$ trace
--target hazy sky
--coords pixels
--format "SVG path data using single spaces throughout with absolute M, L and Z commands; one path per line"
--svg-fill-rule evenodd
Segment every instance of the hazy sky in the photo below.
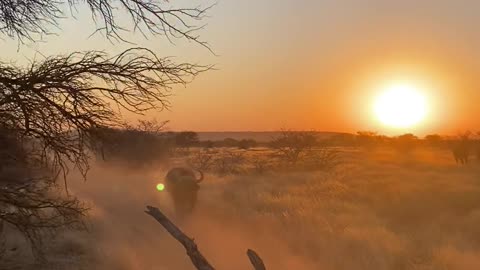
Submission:
M 371 115 L 372 101 L 385 81 L 396 80 L 411 82 L 421 86 L 429 100 L 430 114 L 422 125 L 410 130 L 396 130 L 396 134 L 410 131 L 420 134 L 433 132 L 452 133 L 467 129 L 480 129 L 480 91 L 477 87 L 479 66 L 480 30 L 478 24 L 480 1 L 459 1 L 425 0 L 421 1 L 353 0 L 305 0 L 301 1 L 271 0 L 219 0 L 206 21 L 208 25 L 200 34 L 208 41 L 219 56 L 214 56 L 200 46 L 181 41 L 175 47 L 161 38 L 142 39 L 139 35 L 130 38 L 139 45 L 148 46 L 164 56 L 176 55 L 179 59 L 197 61 L 207 64 L 217 64 L 218 70 L 204 74 L 186 88 L 176 88 L 171 111 L 158 113 L 155 118 L 171 120 L 170 128 L 202 131 L 273 130 L 280 128 L 310 129 L 354 132 L 358 130 L 376 130 L 382 132 L 393 132 L 378 125 L 378 121 Z M 88 38 L 94 29 L 87 12 L 77 16 L 77 20 L 64 21 L 58 36 L 47 37 L 46 42 L 22 46 L 17 53 L 17 42 L 6 41 L 1 53 L 2 59 L 23 62 L 37 50 L 43 54 L 64 53 L 74 50 L 101 49 L 114 53 L 126 48 L 126 44 L 111 44 L 99 36 Z M 171 4 L 196 5 L 199 1 L 170 1 Z

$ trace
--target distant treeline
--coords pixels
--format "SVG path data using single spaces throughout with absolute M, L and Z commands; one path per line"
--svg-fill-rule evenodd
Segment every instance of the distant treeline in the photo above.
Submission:
M 367 131 L 361 131 L 354 134 L 330 134 L 326 137 L 324 133 L 309 131 L 297 131 L 283 130 L 270 140 L 260 142 L 253 139 L 242 139 L 226 138 L 219 140 L 200 140 L 198 132 L 190 131 L 172 132 L 163 130 L 164 123 L 141 122 L 136 126 L 128 126 L 117 128 L 98 128 L 95 133 L 97 136 L 91 140 L 91 147 L 97 158 L 112 161 L 121 161 L 133 166 L 154 164 L 158 161 L 177 155 L 181 155 L 191 148 L 202 148 L 206 149 L 217 148 L 226 148 L 249 149 L 259 147 L 264 147 L 283 152 L 291 156 L 297 156 L 306 149 L 332 147 L 356 147 L 373 148 L 383 146 L 389 146 L 401 150 L 409 150 L 419 146 L 446 148 L 451 147 L 460 141 L 465 142 L 478 149 L 479 144 L 479 134 L 468 132 L 455 137 L 445 137 L 435 134 L 430 135 L 420 138 L 412 134 L 405 134 L 400 136 L 390 137 Z
M 368 131 L 360 131 L 355 134 L 341 133 L 326 136 L 320 133 L 309 131 L 287 131 L 279 132 L 278 136 L 272 137 L 270 141 L 257 141 L 254 139 L 242 139 L 226 138 L 219 140 L 199 140 L 199 134 L 193 131 L 183 131 L 177 132 L 167 131 L 163 131 L 161 127 L 149 126 L 144 124 L 136 127 L 129 126 L 125 128 L 99 128 L 98 132 L 101 143 L 96 146 L 103 146 L 103 151 L 118 154 L 121 148 L 131 154 L 131 151 L 138 151 L 146 153 L 153 152 L 157 155 L 170 152 L 175 148 L 204 147 L 202 148 L 230 147 L 242 149 L 248 149 L 256 147 L 273 147 L 279 143 L 279 138 L 284 137 L 288 134 L 289 139 L 291 144 L 299 143 L 299 137 L 309 141 L 310 146 L 353 147 L 358 146 L 403 145 L 405 146 L 414 145 L 445 146 L 456 140 L 465 139 L 475 139 L 473 133 L 463 134 L 456 137 L 444 137 L 440 135 L 433 134 L 420 138 L 410 133 L 398 136 L 391 137 Z M 159 152 L 159 148 L 164 149 Z
M 365 131 L 360 131 L 355 134 L 341 133 L 328 136 L 314 132 L 304 131 L 288 131 L 288 133 L 300 135 L 301 134 L 308 134 L 311 138 L 313 146 L 317 146 L 322 147 L 326 146 L 335 147 L 351 147 L 374 146 L 392 146 L 405 145 L 405 146 L 414 145 L 439 146 L 437 147 L 447 146 L 456 141 L 468 139 L 466 140 L 476 141 L 480 136 L 473 136 L 473 133 L 465 137 L 465 133 L 458 136 L 443 136 L 436 134 L 431 134 L 422 138 L 410 133 L 405 134 L 398 136 L 388 136 L 379 134 L 375 132 Z M 222 140 L 213 140 L 198 141 L 194 146 L 209 147 L 237 147 L 242 149 L 246 149 L 254 147 L 272 147 L 282 134 L 280 132 L 278 136 L 272 137 L 270 141 L 263 141 L 259 142 L 253 139 L 243 139 L 239 140 L 231 138 L 226 138 Z

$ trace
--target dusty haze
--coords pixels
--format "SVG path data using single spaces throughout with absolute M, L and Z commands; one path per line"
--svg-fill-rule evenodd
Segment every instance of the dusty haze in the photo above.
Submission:
M 277 170 L 261 175 L 249 174 L 222 176 L 208 174 L 202 186 L 197 210 L 188 222 L 178 224 L 187 234 L 195 239 L 204 254 L 217 269 L 251 269 L 245 254 L 247 247 L 256 250 L 263 258 L 269 269 L 449 269 L 467 270 L 480 268 L 480 242 L 477 225 L 480 220 L 480 167 L 476 159 L 466 166 L 457 166 L 448 150 L 424 147 L 408 153 L 400 153 L 391 149 L 343 149 L 343 165 L 330 172 Z M 146 205 L 157 206 L 173 217 L 169 196 L 155 190 L 155 185 L 172 164 L 159 165 L 153 169 L 127 170 L 117 166 L 94 166 L 86 183 L 73 175 L 71 189 L 91 205 L 90 232 L 60 234 L 52 245 L 51 261 L 59 265 L 74 259 L 69 269 L 194 269 L 183 249 L 165 230 L 143 211 Z M 244 150 L 250 156 L 258 155 L 258 150 Z

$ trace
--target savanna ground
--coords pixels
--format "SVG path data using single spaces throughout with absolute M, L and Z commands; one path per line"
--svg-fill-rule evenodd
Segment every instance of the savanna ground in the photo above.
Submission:
M 188 221 L 178 223 L 185 233 L 194 238 L 203 253 L 217 269 L 252 269 L 244 252 L 250 247 L 260 254 L 269 269 L 366 269 L 480 269 L 480 161 L 474 160 L 467 166 L 456 165 L 449 151 L 424 147 L 409 153 L 400 154 L 391 149 L 341 149 L 341 164 L 329 171 L 290 171 L 284 168 L 252 173 L 227 174 L 223 176 L 207 174 L 202 186 L 196 212 Z M 169 216 L 173 216 L 168 194 L 156 190 L 155 186 L 173 164 L 160 164 L 147 169 L 135 170 L 120 166 L 95 164 L 85 182 L 78 176 L 72 175 L 71 191 L 88 202 L 91 207 L 88 232 L 64 232 L 51 239 L 49 255 L 50 264 L 44 269 L 132 269 L 136 270 L 163 269 L 187 270 L 194 269 L 183 249 L 161 226 L 143 212 L 146 205 L 157 206 Z M 27 247 L 9 251 L 4 260 L 8 261 L 9 269 L 16 269 L 13 255 L 25 253 L 25 261 L 29 256 Z M 267 154 L 263 150 L 241 150 L 249 160 Z M 9 245 L 15 244 L 16 239 L 12 234 Z M 42 269 L 36 265 L 31 269 Z M 177 163 L 185 162 L 180 158 Z

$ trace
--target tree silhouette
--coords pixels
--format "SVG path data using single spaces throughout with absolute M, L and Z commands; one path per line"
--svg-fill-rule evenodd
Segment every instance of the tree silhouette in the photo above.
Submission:
M 26 67 L 0 61 L 0 144 L 5 145 L 0 154 L 0 228 L 7 224 L 21 231 L 30 242 L 37 258 L 42 258 L 41 243 L 43 232 L 66 226 L 81 225 L 81 218 L 87 209 L 72 195 L 58 193 L 57 179 L 62 178 L 68 191 L 66 177 L 71 166 L 75 167 L 86 177 L 89 165 L 89 147 L 96 145 L 88 142 L 102 139 L 98 132 L 101 128 L 120 126 L 122 121 L 118 111 L 118 107 L 137 114 L 150 110 L 160 110 L 168 106 L 168 99 L 172 86 L 185 85 L 200 73 L 209 70 L 210 66 L 174 62 L 171 58 L 160 57 L 147 48 L 130 48 L 115 56 L 94 50 L 47 57 L 43 60 L 32 60 Z M 167 6 L 169 1 L 137 0 L 87 0 L 83 1 L 65 0 L 28 0 L 20 1 L 0 0 L 0 33 L 21 43 L 26 40 L 35 41 L 54 33 L 49 30 L 58 27 L 59 19 L 70 16 L 64 10 L 73 12 L 80 2 L 88 5 L 93 19 L 98 25 L 97 31 L 105 34 L 106 38 L 113 42 L 127 42 L 125 32 L 138 31 L 145 35 L 162 36 L 168 39 L 186 39 L 209 49 L 209 45 L 200 39 L 196 32 L 204 25 L 198 25 L 210 7 L 180 8 Z M 129 16 L 130 29 L 119 25 L 119 13 L 126 11 Z
M 175 134 L 175 142 L 177 146 L 188 148 L 195 145 L 199 143 L 199 137 L 197 133 L 192 131 L 183 131 Z
M 426 141 L 428 145 L 433 146 L 437 146 L 441 145 L 442 141 L 444 141 L 444 139 L 441 135 L 435 134 L 430 134 L 425 136 L 425 141 Z
M 287 162 L 291 164 L 295 164 L 301 159 L 304 154 L 312 149 L 317 143 L 317 139 L 314 132 L 308 131 L 295 131 L 284 129 L 282 129 L 277 137 L 272 140 L 271 145 L 277 152 L 282 159 Z

